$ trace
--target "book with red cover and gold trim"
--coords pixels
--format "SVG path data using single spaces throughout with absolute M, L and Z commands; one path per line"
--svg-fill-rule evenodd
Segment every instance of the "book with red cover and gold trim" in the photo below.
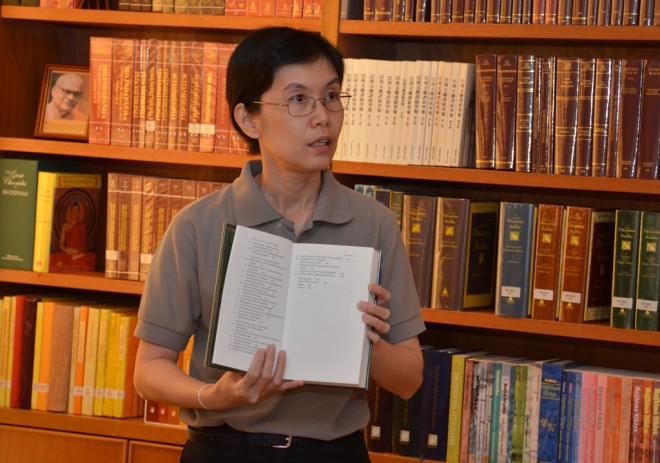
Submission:
M 592 176 L 599 177 L 607 176 L 607 149 L 609 130 L 609 120 L 611 104 L 612 58 L 597 58 L 595 66 L 594 85 L 594 101 L 592 131 Z
M 644 60 L 640 58 L 628 58 L 621 61 L 621 84 L 619 110 L 619 121 L 617 137 L 617 151 L 616 178 L 636 178 L 638 165 L 638 153 L 642 86 L 644 70 Z
M 563 205 L 541 204 L 538 207 L 538 218 L 534 256 L 531 317 L 536 319 L 555 320 L 558 300 L 559 281 L 562 252 L 565 208 Z
M 110 134 L 112 87 L 113 77 L 112 37 L 90 37 L 90 85 L 91 89 L 89 119 L 89 143 L 110 145 Z
M 580 62 L 579 58 L 557 58 L 556 63 L 555 123 L 554 148 L 555 157 L 554 162 L 554 174 L 574 175 L 576 170 L 576 163 L 575 152 L 577 137 L 578 111 L 579 79 Z
M 497 57 L 493 54 L 483 54 L 477 56 L 475 69 L 476 75 L 475 97 L 476 107 L 476 114 L 475 118 L 476 130 L 476 168 L 491 169 L 495 167 L 495 135 L 497 80 Z
M 580 58 L 579 65 L 578 105 L 576 135 L 575 160 L 575 174 L 582 176 L 591 176 L 592 172 L 592 145 L 593 129 L 595 70 L 596 60 L 593 58 Z
M 110 122 L 110 145 L 127 147 L 131 146 L 133 94 L 134 84 L 133 80 L 134 68 L 134 49 L 135 43 L 134 39 L 113 38 L 112 49 L 112 82 Z
M 660 132 L 660 100 L 660 59 L 646 59 L 644 66 L 644 71 L 640 121 L 638 163 L 637 178 L 648 179 L 656 179 L 660 178 L 660 138 L 658 135 Z
M 518 60 L 516 55 L 496 55 L 496 99 L 495 104 L 496 108 L 495 115 L 495 168 L 499 170 L 514 170 L 515 164 L 515 134 L 517 83 Z

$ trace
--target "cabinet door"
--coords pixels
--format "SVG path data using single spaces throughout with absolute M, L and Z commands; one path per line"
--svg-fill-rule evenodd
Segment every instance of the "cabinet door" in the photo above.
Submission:
M 6 426 L 0 426 L 0 462 L 40 463 L 66 463 L 92 461 L 96 463 L 125 463 L 128 447 L 127 440 L 84 435 L 78 434 L 26 428 L 18 428 Z
M 174 446 L 132 441 L 129 445 L 129 454 L 128 463 L 179 463 L 182 450 L 182 448 L 178 446 Z

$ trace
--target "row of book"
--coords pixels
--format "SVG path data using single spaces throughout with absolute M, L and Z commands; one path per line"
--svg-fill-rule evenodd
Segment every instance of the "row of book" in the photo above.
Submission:
M 658 311 L 660 287 L 660 212 L 633 210 L 603 210 L 599 208 L 500 201 L 478 201 L 462 198 L 429 196 L 390 188 L 359 184 L 355 188 L 391 208 L 399 218 L 421 304 L 426 307 L 454 310 L 493 307 L 497 315 L 579 323 L 608 320 L 612 327 L 655 331 L 659 330 Z
M 246 151 L 243 141 L 231 124 L 225 96 L 225 81 L 227 62 L 236 45 L 226 43 L 102 37 L 90 37 L 90 88 L 89 143 L 131 147 L 240 154 Z
M 353 96 L 345 112 L 344 123 L 335 159 L 374 163 L 467 167 L 471 164 L 470 154 L 473 150 L 475 64 L 470 63 L 418 60 L 389 61 L 385 60 L 347 58 L 344 90 Z
M 96 303 L 60 295 L 17 294 L 2 297 L 0 309 L 0 406 L 35 410 L 120 418 L 142 416 L 142 402 L 133 385 L 133 373 L 138 340 L 132 335 L 137 322 L 136 307 Z
M 449 23 L 529 24 L 627 26 L 636 25 L 645 26 L 660 25 L 660 8 L 656 6 L 657 0 L 643 0 L 593 1 L 581 0 L 577 1 L 561 0 L 417 0 L 413 1 L 397 0 L 363 0 L 363 10 L 360 19 L 368 21 L 404 21 Z
M 105 253 L 105 277 L 110 278 L 145 281 L 149 269 L 153 253 L 175 214 L 189 203 L 225 187 L 227 183 L 117 173 L 111 172 L 108 177 L 107 211 Z
M 635 58 L 595 58 L 541 57 L 530 55 L 509 55 L 481 54 L 476 57 L 476 168 L 483 168 L 587 176 L 658 179 L 660 170 L 660 142 L 657 136 L 660 127 L 657 115 L 660 110 L 660 60 Z
M 369 392 L 371 417 L 366 436 L 368 447 L 372 450 L 453 463 L 469 461 L 497 462 L 510 461 L 537 463 L 550 462 L 660 462 L 660 428 L 656 425 L 660 415 L 660 375 L 641 372 L 596 367 L 568 359 L 533 360 L 494 354 L 483 351 L 465 351 L 455 348 L 424 347 L 424 375 L 422 387 L 411 399 L 402 400 L 372 383 Z

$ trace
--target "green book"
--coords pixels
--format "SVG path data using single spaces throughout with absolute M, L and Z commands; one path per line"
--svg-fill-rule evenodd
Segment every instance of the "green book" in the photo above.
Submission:
M 658 307 L 660 296 L 660 212 L 653 212 L 643 211 L 641 215 L 641 224 L 637 291 L 635 328 L 640 330 L 657 331 L 659 327 L 658 316 Z
M 23 270 L 32 270 L 35 220 L 37 188 L 38 182 L 38 171 L 48 165 L 41 161 L 22 159 L 0 158 L 0 170 L 2 177 L 2 193 L 0 197 L 0 268 Z
M 615 221 L 615 246 L 614 246 L 611 312 L 610 323 L 612 327 L 630 329 L 634 328 L 634 313 L 637 279 L 641 210 L 617 210 Z

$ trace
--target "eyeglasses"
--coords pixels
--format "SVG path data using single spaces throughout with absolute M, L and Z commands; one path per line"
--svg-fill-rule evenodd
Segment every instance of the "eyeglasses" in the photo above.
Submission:
M 54 85 L 63 93 L 64 96 L 68 97 L 72 97 L 78 99 L 82 98 L 82 91 L 74 91 L 66 89 L 63 88 L 58 85 Z
M 290 98 L 288 103 L 275 103 L 259 101 L 253 101 L 252 103 L 287 107 L 289 115 L 293 117 L 301 117 L 306 116 L 312 113 L 316 107 L 316 102 L 321 101 L 325 108 L 331 112 L 338 112 L 342 111 L 348 107 L 350 101 L 351 95 L 347 93 L 339 92 L 328 92 L 323 98 L 315 98 L 302 94 L 297 94 Z

